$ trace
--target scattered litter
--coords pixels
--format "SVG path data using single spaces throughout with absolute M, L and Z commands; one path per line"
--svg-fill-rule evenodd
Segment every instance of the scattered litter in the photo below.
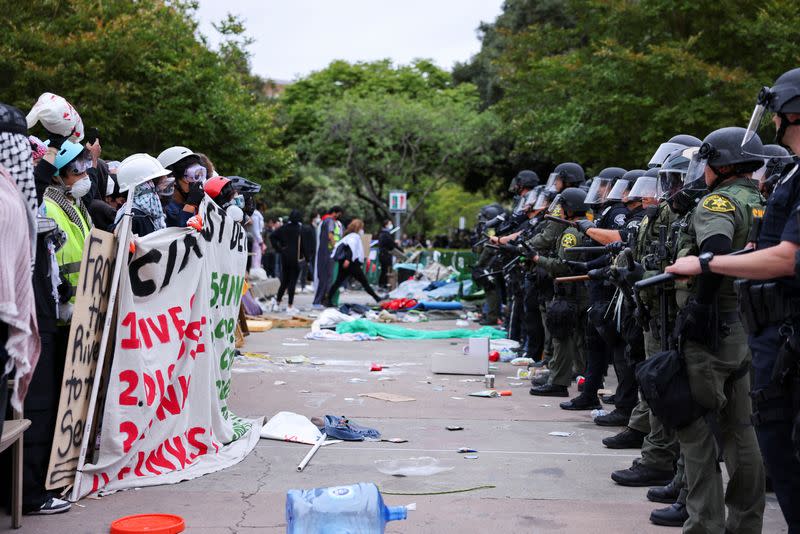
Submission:
M 408 441 L 407 439 L 401 438 L 389 438 L 387 439 L 383 438 L 379 441 L 383 442 L 398 443 L 407 443 Z
M 317 441 L 312 448 L 301 461 L 296 468 L 296 472 L 297 471 L 301 473 L 321 446 L 323 446 L 326 440 L 326 434 L 322 433 L 320 437 Z
M 286 342 L 282 343 L 283 346 L 292 347 L 298 347 L 307 346 L 310 344 L 306 343 L 287 343 Z
M 514 387 L 519 387 L 525 385 L 527 385 L 523 382 L 508 382 L 509 386 Z
M 518 369 L 517 372 L 516 378 L 519 379 L 530 379 L 532 378 L 532 374 L 530 369 L 526 368 L 524 369 Z
M 311 390 L 300 390 L 298 393 L 304 394 L 311 393 Z
M 406 496 L 433 495 L 440 495 L 458 493 L 474 491 L 484 489 L 493 489 L 497 487 L 494 485 L 483 485 L 460 489 L 438 491 L 434 492 L 394 492 L 381 489 L 381 493 L 385 495 Z
M 574 434 L 571 432 L 553 431 L 555 432 L 550 432 L 549 435 L 559 437 L 568 437 Z
M 324 419 L 325 423 L 324 433 L 329 436 L 335 439 L 340 439 L 348 441 L 362 441 L 366 439 L 375 440 L 380 439 L 380 432 L 372 428 L 360 426 L 343 416 L 338 416 L 326 415 Z
M 378 377 L 378 381 L 395 381 L 396 379 L 392 377 L 389 377 L 383 376 L 379 378 Z
M 285 381 L 277 380 L 275 381 L 274 381 L 273 385 L 278 386 L 287 384 L 286 383 Z
M 455 323 L 457 327 L 466 327 L 470 325 L 469 321 L 468 321 L 460 319 L 455 321 Z
M 411 397 L 395 394 L 383 392 L 377 392 L 373 393 L 359 394 L 360 397 L 365 397 L 392 402 L 406 402 L 415 401 L 416 399 Z
M 464 398 L 462 397 L 454 396 L 449 397 L 454 400 L 464 400 Z
M 460 453 L 474 453 L 478 452 L 477 450 L 465 447 L 460 447 L 457 452 Z
M 498 366 L 494 365 L 489 365 L 488 368 L 489 371 L 496 371 L 498 370 Z
M 435 391 L 444 391 L 444 386 L 440 385 L 438 385 L 431 388 Z
M 492 362 L 498 362 L 500 359 L 500 355 L 499 351 L 494 350 L 496 351 L 491 351 L 488 356 L 488 360 Z
M 524 357 L 517 357 L 519 358 L 515 358 L 510 361 L 511 365 L 518 366 L 528 366 L 534 363 L 534 361 L 532 358 Z
M 483 379 L 477 378 L 469 378 L 467 379 L 462 379 L 458 381 L 465 383 L 476 382 L 483 382 Z
M 484 390 L 476 392 L 470 393 L 469 392 L 469 396 L 487 398 L 491 398 L 498 397 L 501 395 L 495 390 Z
M 347 381 L 350 383 L 358 383 L 367 382 L 367 380 L 366 379 L 358 378 L 352 378 Z
M 348 397 L 343 400 L 349 404 L 354 404 L 361 405 L 364 403 L 364 399 L 358 398 L 350 398 Z
M 399 477 L 414 476 L 428 476 L 448 471 L 453 470 L 454 466 L 443 465 L 439 460 L 431 457 L 418 457 L 414 458 L 389 460 L 376 460 L 375 464 L 378 471 L 385 474 Z
M 477 455 L 465 455 L 464 458 L 467 459 L 477 459 L 480 457 Z
M 465 429 L 461 426 L 448 426 L 445 428 L 449 431 L 460 431 Z
M 540 407 L 551 407 L 551 405 L 549 404 L 540 404 Z
M 303 364 L 311 362 L 306 356 L 302 355 L 294 356 L 284 358 L 284 362 L 288 364 Z
M 83 505 L 79 503 L 72 503 L 81 508 L 85 508 L 85 505 Z
M 604 409 L 595 409 L 591 411 L 591 415 L 592 419 L 596 419 L 598 417 L 604 416 L 608 414 L 608 412 Z
M 383 367 L 380 365 L 376 363 L 372 363 L 370 370 L 372 372 L 379 372 L 383 370 Z
M 506 390 L 502 390 L 498 392 L 501 397 L 508 397 L 513 395 L 512 391 Z
M 254 358 L 267 360 L 271 360 L 271 356 L 265 353 L 245 352 L 244 351 L 241 355 L 250 358 Z
M 247 319 L 246 322 L 249 332 L 263 332 L 269 330 L 273 328 L 273 322 L 266 320 L 251 320 Z
M 291 412 L 279 412 L 272 417 L 262 428 L 260 432 L 260 438 L 314 445 L 318 442 L 322 434 L 319 428 L 310 420 L 302 415 Z M 330 440 L 325 442 L 325 446 L 341 442 L 338 440 Z

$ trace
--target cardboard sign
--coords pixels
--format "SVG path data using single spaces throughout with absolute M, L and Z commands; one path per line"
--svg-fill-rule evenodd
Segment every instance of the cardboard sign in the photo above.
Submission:
M 107 493 L 127 488 L 173 483 L 194 478 L 236 464 L 250 452 L 259 439 L 260 421 L 238 418 L 227 407 L 231 386 L 231 369 L 235 353 L 235 335 L 247 259 L 245 231 L 206 196 L 199 209 L 203 223 L 202 231 L 186 228 L 166 228 L 136 240 L 135 252 L 129 259 L 120 281 L 116 338 L 103 417 L 99 455 L 95 464 L 85 464 L 77 490 L 80 496 L 96 492 Z
M 113 234 L 96 229 L 92 229 L 85 242 L 66 353 L 66 360 L 54 437 L 46 481 L 46 489 L 56 489 L 72 484 L 77 466 L 99 354 L 101 336 L 106 314 L 116 251 L 116 241 Z

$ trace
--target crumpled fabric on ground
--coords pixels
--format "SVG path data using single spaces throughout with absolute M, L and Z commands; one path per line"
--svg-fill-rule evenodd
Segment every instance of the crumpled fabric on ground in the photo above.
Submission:
M 340 334 L 363 333 L 388 339 L 439 339 L 458 338 L 487 337 L 491 339 L 506 338 L 506 333 L 495 328 L 487 326 L 476 330 L 463 329 L 441 330 L 417 330 L 395 325 L 377 323 L 362 319 L 359 319 L 337 325 L 336 332 Z
M 354 318 L 346 314 L 345 314 L 334 308 L 327 308 L 322 311 L 317 319 L 313 322 L 311 327 L 313 332 L 334 327 L 340 323 L 354 320 Z
M 322 330 L 312 331 L 305 335 L 305 339 L 311 340 L 334 341 L 342 341 L 346 342 L 365 341 L 375 340 L 379 338 L 363 333 L 350 333 L 342 334 L 331 330 L 321 329 Z
M 351 441 L 378 440 L 381 435 L 379 431 L 375 429 L 358 425 L 349 420 L 344 416 L 338 416 L 326 415 L 324 419 L 325 421 L 324 433 L 330 438 Z
M 370 307 L 362 304 L 350 303 L 344 303 L 339 306 L 338 310 L 343 313 L 349 315 L 359 315 L 363 316 L 372 309 Z

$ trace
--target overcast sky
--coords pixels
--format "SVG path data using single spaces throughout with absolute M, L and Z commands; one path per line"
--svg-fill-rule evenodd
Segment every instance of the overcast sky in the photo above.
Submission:
M 238 0 L 201 0 L 199 12 L 201 31 L 216 45 L 218 35 L 211 26 L 212 22 L 221 20 L 229 12 L 243 16 L 246 21 L 247 33 L 257 40 L 251 47 L 253 69 L 256 74 L 273 79 L 292 80 L 325 67 L 334 59 L 343 59 L 351 62 L 389 58 L 398 63 L 408 63 L 415 58 L 432 58 L 438 66 L 449 70 L 456 61 L 465 61 L 480 49 L 475 30 L 481 21 L 493 21 L 500 12 L 503 0 Z

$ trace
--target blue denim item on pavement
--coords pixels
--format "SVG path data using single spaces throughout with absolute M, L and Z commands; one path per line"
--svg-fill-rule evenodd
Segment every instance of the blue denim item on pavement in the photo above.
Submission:
M 350 441 L 362 441 L 365 439 L 380 439 L 380 432 L 374 429 L 354 424 L 344 416 L 337 416 L 325 415 L 325 426 L 324 431 L 328 438 Z

